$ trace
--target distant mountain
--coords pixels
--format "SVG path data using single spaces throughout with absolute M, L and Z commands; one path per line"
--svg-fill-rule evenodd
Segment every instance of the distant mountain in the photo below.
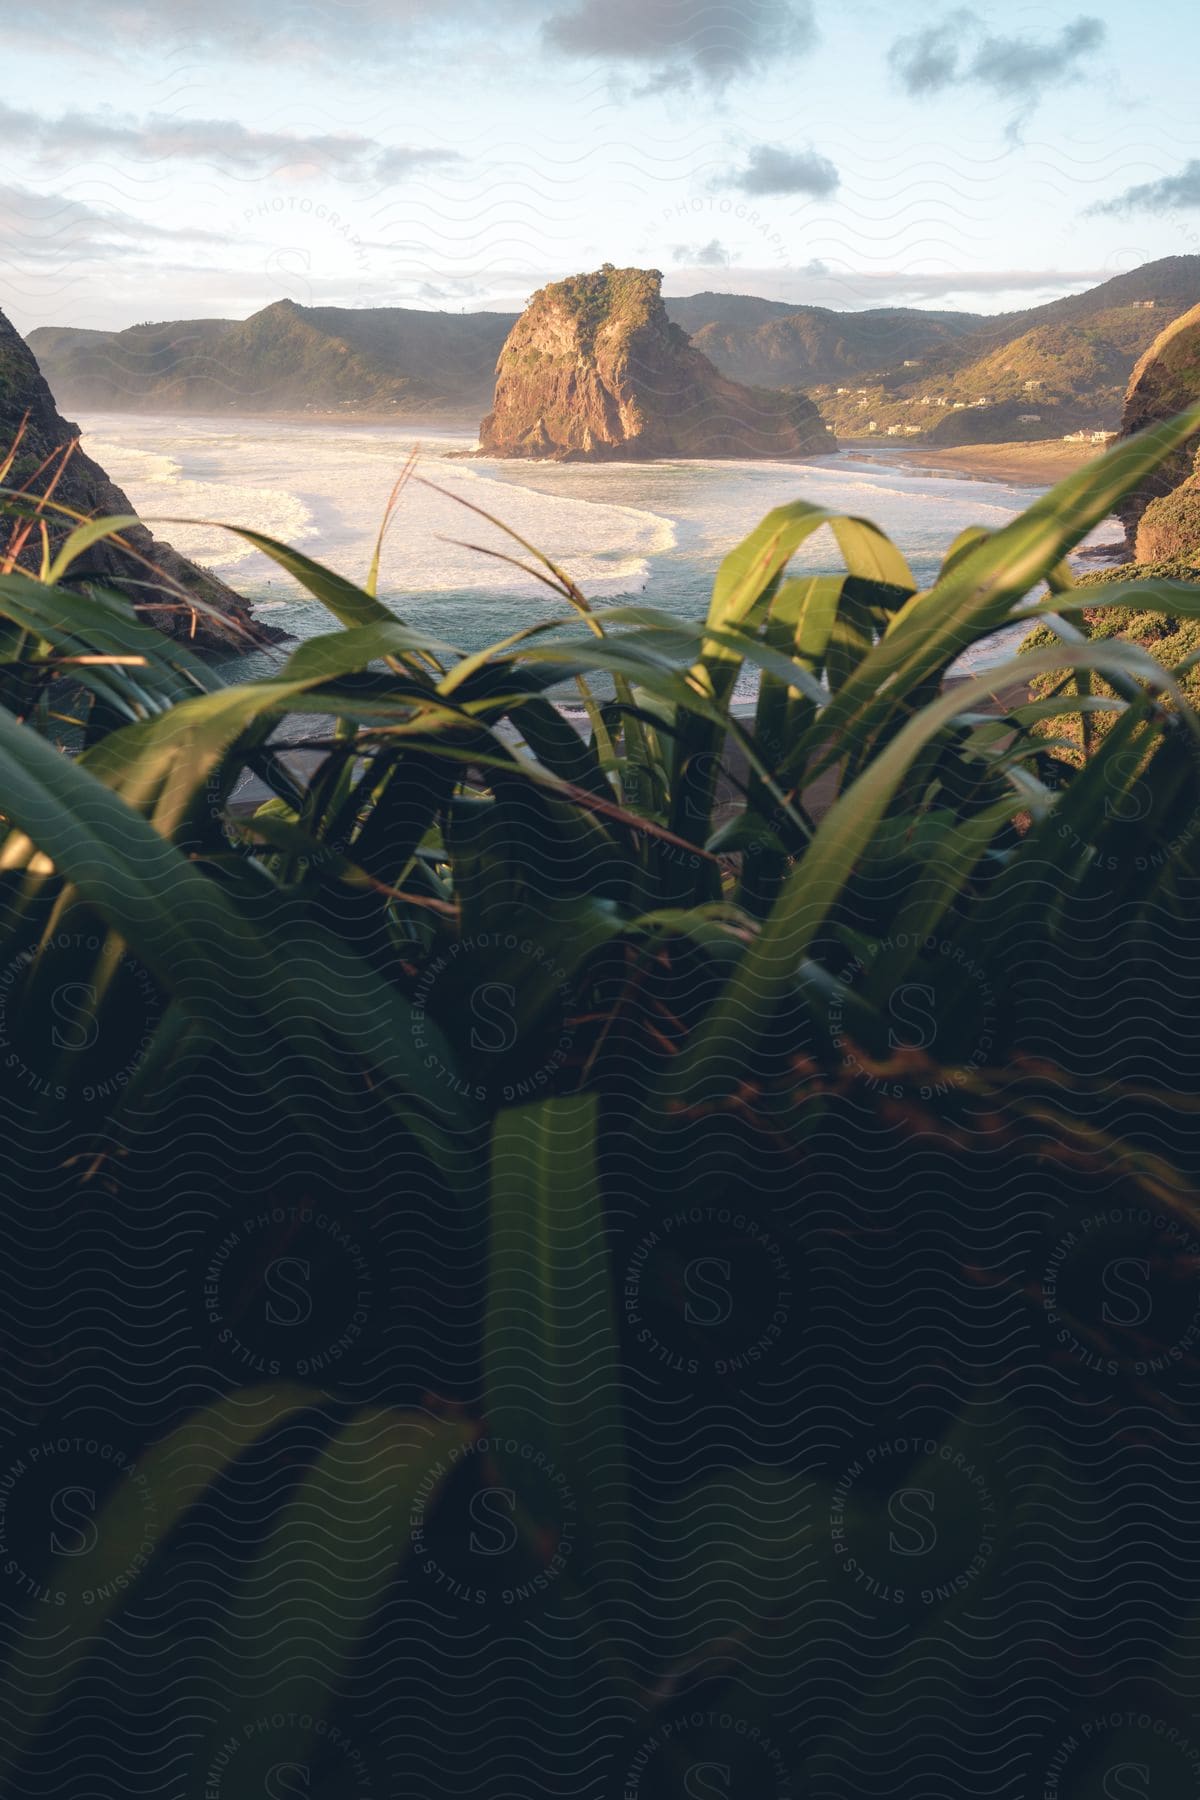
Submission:
M 832 380 L 812 386 L 813 397 L 841 436 L 898 435 L 944 444 L 1047 438 L 1078 431 L 1115 431 L 1119 426 L 1126 385 L 1135 363 L 1167 323 L 1200 300 L 1200 255 L 1151 262 L 1084 293 L 1022 311 L 991 318 L 912 359 L 901 359 L 853 382 Z
M 314 308 L 284 299 L 241 321 L 209 319 L 143 324 L 118 332 L 43 326 L 27 339 L 61 404 L 80 409 L 245 412 L 350 411 L 397 416 L 443 413 L 477 415 L 491 400 L 497 357 L 519 314 L 433 312 L 399 308 Z M 886 367 L 985 322 L 977 315 L 925 313 L 905 308 L 846 315 L 743 295 L 705 293 L 665 300 L 666 313 L 731 380 L 772 387 L 805 386 L 847 372 Z
M 96 583 L 124 592 L 165 635 L 187 639 L 200 647 L 227 651 L 252 649 L 280 635 L 256 625 L 245 601 L 209 572 L 194 565 L 140 524 L 122 529 L 126 550 L 103 538 L 87 549 L 71 568 L 69 585 Z M 0 456 L 19 446 L 6 485 L 41 495 L 52 481 L 54 500 L 86 516 L 132 515 L 131 502 L 95 461 L 78 448 L 79 427 L 62 418 L 31 351 L 0 313 Z M 18 559 L 19 566 L 38 567 L 43 549 L 35 531 Z M 72 528 L 70 519 L 58 524 L 50 511 L 46 515 L 51 548 L 57 548 Z
M 769 300 L 754 296 L 706 291 L 693 296 L 667 297 L 664 301 L 669 318 L 692 336 L 711 324 L 752 329 L 776 319 L 791 316 L 797 309 L 794 303 Z
M 906 358 L 923 358 L 950 345 L 986 322 L 979 314 L 921 312 L 915 309 L 882 309 L 846 314 L 818 307 L 793 308 L 759 323 L 720 319 L 694 327 L 692 343 L 733 379 L 773 386 L 809 386 L 836 381 L 841 377 L 903 367 Z M 680 303 L 667 302 L 672 317 L 679 319 Z M 693 302 L 681 303 L 690 312 Z
M 36 329 L 27 339 L 61 404 L 81 409 L 262 413 L 349 411 L 396 417 L 455 411 L 474 418 L 490 400 L 496 356 L 516 316 L 490 313 L 450 314 L 404 309 L 310 308 L 282 299 L 243 321 L 203 320 L 141 325 L 116 333 L 57 328 Z
M 675 457 L 796 457 L 835 449 L 816 408 L 802 393 L 741 385 L 720 374 L 669 317 L 661 295 L 661 272 L 608 265 L 547 286 L 536 293 L 508 336 L 498 362 L 494 406 L 480 426 L 481 450 L 490 455 L 580 460 Z
M 889 307 L 850 314 L 736 294 L 705 293 L 665 300 L 666 314 L 726 378 L 744 385 L 807 390 L 840 437 L 888 436 L 944 444 L 1032 439 L 1116 429 L 1131 369 L 1166 323 L 1200 301 L 1200 256 L 1182 256 L 1147 264 L 1078 295 L 1000 316 Z M 244 321 L 199 320 L 140 326 L 114 333 L 43 327 L 28 339 L 60 403 L 77 408 L 201 411 L 347 413 L 409 419 L 444 417 L 474 422 L 492 401 L 496 361 L 518 314 L 444 313 L 398 308 L 307 307 L 281 300 Z

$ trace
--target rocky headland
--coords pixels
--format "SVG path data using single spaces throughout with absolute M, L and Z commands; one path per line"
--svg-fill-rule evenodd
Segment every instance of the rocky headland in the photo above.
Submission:
M 683 458 L 801 458 L 837 448 L 815 405 L 802 392 L 744 386 L 722 375 L 667 316 L 659 271 L 605 267 L 549 285 L 537 293 L 508 336 L 497 363 L 494 404 L 480 429 L 481 452 L 489 456 L 575 460 Z
M 1200 551 L 1200 433 L 1168 458 L 1117 510 L 1125 527 L 1130 556 L 1141 563 L 1156 563 Z M 1128 386 L 1121 426 L 1121 436 L 1149 428 L 1174 416 L 1200 399 L 1200 304 L 1181 315 L 1161 333 L 1137 363 Z

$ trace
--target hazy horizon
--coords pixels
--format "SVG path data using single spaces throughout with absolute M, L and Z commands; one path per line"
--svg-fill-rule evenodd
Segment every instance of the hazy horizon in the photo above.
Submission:
M 1073 276 L 1047 276 L 1044 292 L 1015 290 L 1009 295 L 989 296 L 973 305 L 950 306 L 935 298 L 885 301 L 866 298 L 859 304 L 830 305 L 826 302 L 803 299 L 784 293 L 768 293 L 727 282 L 690 285 L 664 270 L 663 293 L 666 299 L 690 298 L 709 293 L 792 304 L 797 308 L 823 306 L 832 311 L 857 312 L 903 308 L 939 313 L 964 312 L 995 317 L 1082 292 L 1112 278 L 1112 270 L 1096 270 Z M 116 331 L 171 322 L 171 318 L 216 318 L 239 323 L 287 298 L 299 305 L 316 307 L 333 306 L 365 310 L 393 306 L 402 310 L 431 313 L 520 315 L 529 296 L 514 300 L 511 304 L 485 303 L 452 307 L 432 301 L 375 299 L 358 303 L 353 301 L 305 300 L 282 292 L 270 300 L 238 312 L 133 318 L 108 326 L 79 325 L 74 321 L 54 321 L 55 326 Z M 565 269 L 548 274 L 542 286 L 583 271 Z

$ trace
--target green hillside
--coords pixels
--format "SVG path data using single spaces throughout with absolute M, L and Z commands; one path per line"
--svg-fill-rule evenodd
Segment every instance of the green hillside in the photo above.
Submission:
M 771 300 L 751 295 L 706 291 L 696 295 L 664 298 L 669 318 L 692 336 L 712 324 L 749 329 L 794 315 L 798 309 L 792 302 Z
M 1125 388 L 1135 364 L 1167 323 L 1200 300 L 1200 256 L 1164 259 L 1115 278 L 1087 292 L 1021 312 L 993 318 L 920 356 L 912 368 L 894 360 L 853 384 L 830 380 L 811 389 L 827 420 L 841 436 L 898 435 L 943 444 L 1045 439 L 1078 431 L 1113 432 L 1119 427 Z
M 474 415 L 490 400 L 493 364 L 512 321 L 499 314 L 450 315 L 398 309 L 307 308 L 283 299 L 242 321 L 200 320 L 141 325 L 116 333 L 53 328 L 35 330 L 27 340 L 61 404 L 76 408 L 255 413 L 352 411 L 386 415 L 418 415 L 438 410 Z
M 839 376 L 902 368 L 906 359 L 925 357 L 980 327 L 980 315 L 922 312 L 915 309 L 882 309 L 846 314 L 810 306 L 747 328 L 728 320 L 715 320 L 693 331 L 693 343 L 729 377 L 749 384 L 804 387 L 837 381 Z
M 1159 260 L 1062 300 L 999 316 L 893 307 L 846 313 L 743 295 L 708 293 L 666 299 L 667 315 L 724 376 L 744 385 L 805 390 L 840 437 L 889 436 L 942 444 L 1023 440 L 1117 430 L 1126 385 L 1136 362 L 1167 323 L 1200 300 L 1200 255 Z M 397 418 L 454 417 L 475 423 L 492 404 L 496 361 L 518 314 L 450 313 L 401 308 L 305 307 L 284 299 L 242 321 L 198 320 L 141 325 L 116 333 L 56 327 L 34 330 L 28 340 L 58 400 L 70 408 L 365 414 Z

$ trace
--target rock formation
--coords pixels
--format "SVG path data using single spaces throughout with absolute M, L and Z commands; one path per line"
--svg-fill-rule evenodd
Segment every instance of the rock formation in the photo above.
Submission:
M 1200 432 L 1156 469 L 1143 485 L 1118 506 L 1131 554 L 1140 562 L 1159 562 L 1200 549 L 1200 475 L 1197 471 Z M 1135 366 L 1127 391 L 1121 429 L 1123 437 L 1171 418 L 1200 399 L 1200 305 L 1181 315 L 1161 333 Z
M 509 335 L 498 360 L 494 405 L 480 429 L 481 450 L 486 455 L 581 460 L 690 457 L 789 458 L 827 452 L 837 447 L 813 403 L 802 393 L 741 386 L 723 376 L 690 343 L 685 332 L 669 320 L 662 298 L 659 271 L 605 267 L 599 272 L 577 276 L 540 289 Z
M 71 567 L 70 585 L 96 581 L 121 591 L 164 633 L 213 650 L 243 650 L 271 641 L 280 634 L 256 625 L 246 602 L 216 577 L 198 568 L 140 524 L 122 532 L 134 555 L 105 540 L 93 546 Z M 89 516 L 126 515 L 134 511 L 128 498 L 77 445 L 63 463 L 60 453 L 79 437 L 79 427 L 62 418 L 31 351 L 0 313 L 0 459 L 20 437 L 20 446 L 5 485 L 41 495 L 62 465 L 52 496 L 55 501 Z M 73 529 L 73 522 L 45 513 L 52 549 Z M 35 568 L 42 549 L 37 532 L 31 534 L 18 563 Z M 0 549 L 7 545 L 11 526 L 0 527 Z M 210 611 L 189 605 L 193 599 Z

